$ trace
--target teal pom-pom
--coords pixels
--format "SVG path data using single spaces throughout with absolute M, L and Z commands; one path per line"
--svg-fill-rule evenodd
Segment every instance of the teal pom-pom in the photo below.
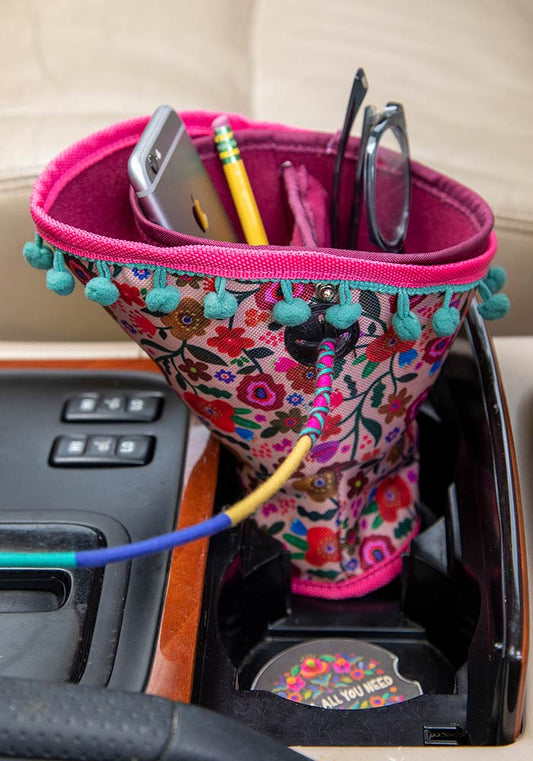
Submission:
M 275 304 L 273 310 L 273 317 L 276 322 L 290 327 L 302 324 L 310 318 L 311 314 L 310 306 L 302 299 L 298 298 L 294 298 L 289 301 L 282 300 Z
M 325 320 L 334 327 L 340 330 L 345 330 L 351 327 L 360 317 L 362 309 L 360 304 L 351 303 L 342 305 L 337 304 L 332 306 L 325 311 Z
M 53 253 L 51 249 L 46 246 L 37 244 L 33 242 L 27 242 L 23 247 L 23 255 L 27 263 L 31 266 L 37 269 L 49 270 L 52 266 L 53 262 Z
M 116 302 L 120 294 L 116 285 L 106 278 L 102 277 L 95 277 L 88 282 L 85 287 L 85 293 L 87 298 L 103 306 L 109 306 Z
M 393 327 L 396 334 L 400 340 L 409 341 L 417 340 L 421 334 L 421 326 L 419 321 L 415 314 L 411 312 L 401 317 L 398 313 L 393 314 L 392 323 Z
M 59 270 L 49 269 L 46 276 L 46 284 L 49 289 L 59 295 L 64 296 L 70 295 L 74 289 L 75 285 L 75 281 L 73 276 L 68 270 Z
M 478 305 L 478 311 L 485 320 L 495 320 L 500 319 L 506 316 L 510 308 L 510 301 L 506 295 L 502 293 L 497 293 L 499 294 L 492 295 L 489 299 Z
M 236 297 L 232 294 L 227 292 L 217 293 L 211 292 L 205 295 L 204 304 L 204 316 L 209 319 L 225 319 L 234 316 L 237 310 L 238 304 Z
M 447 337 L 454 334 L 460 322 L 460 313 L 455 307 L 440 307 L 435 313 L 432 321 L 433 329 L 437 336 L 442 337 Z
M 488 274 L 484 280 L 485 283 L 491 292 L 493 294 L 497 294 L 505 284 L 506 280 L 506 272 L 504 268 L 500 266 L 490 267 Z
M 168 314 L 174 311 L 179 304 L 181 296 L 179 289 L 173 286 L 152 288 L 146 295 L 146 305 L 151 312 L 158 313 Z

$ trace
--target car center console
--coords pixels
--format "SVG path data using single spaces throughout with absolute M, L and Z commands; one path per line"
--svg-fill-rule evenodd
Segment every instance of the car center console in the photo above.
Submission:
M 151 693 L 212 708 L 319 759 L 331 760 L 331 746 L 343 749 L 343 758 L 386 759 L 399 744 L 406 759 L 415 759 L 434 745 L 479 746 L 484 755 L 501 752 L 496 745 L 509 743 L 518 758 L 531 747 L 528 719 L 522 724 L 528 642 L 527 571 L 519 494 L 510 428 L 491 345 L 481 323 L 471 316 L 421 414 L 423 529 L 405 559 L 402 578 L 367 598 L 338 602 L 291 596 L 287 557 L 277 542 L 257 531 L 251 522 L 208 541 L 191 544 L 172 553 L 92 570 L 5 569 L 0 574 L 0 675 L 69 682 Z M 122 543 L 197 522 L 239 496 L 231 459 L 224 453 L 219 462 L 218 447 L 156 374 L 118 369 L 51 370 L 4 367 L 0 374 L 1 549 L 82 549 Z M 285 650 L 308 642 L 347 637 L 385 648 L 397 658 L 401 676 L 420 683 L 422 694 L 398 705 L 346 711 L 301 705 L 256 687 L 258 675 Z M 523 441 L 531 430 L 515 410 Z

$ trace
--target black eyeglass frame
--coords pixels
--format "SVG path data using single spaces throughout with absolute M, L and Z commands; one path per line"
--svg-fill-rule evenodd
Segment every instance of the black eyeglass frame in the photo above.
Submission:
M 365 108 L 361 137 L 358 151 L 350 218 L 350 225 L 347 246 L 353 249 L 357 247 L 357 242 L 361 212 L 361 203 L 365 201 L 366 214 L 369 236 L 372 243 L 387 252 L 400 252 L 405 241 L 408 226 L 411 190 L 410 156 L 405 114 L 402 103 L 389 102 L 381 113 L 373 105 Z M 382 234 L 377 220 L 376 187 L 376 172 L 379 144 L 383 136 L 389 129 L 393 132 L 405 162 L 403 207 L 396 235 L 389 239 Z M 360 68 L 356 72 L 350 96 L 336 156 L 330 205 L 330 222 L 332 247 L 338 247 L 338 234 L 340 183 L 342 166 L 349 136 L 358 112 L 368 89 L 368 84 L 364 70 Z
M 357 163 L 354 191 L 352 202 L 351 219 L 348 243 L 349 248 L 356 248 L 361 211 L 361 204 L 364 198 L 369 236 L 371 242 L 386 252 L 401 252 L 407 233 L 411 191 L 409 145 L 406 127 L 405 114 L 402 104 L 390 102 L 381 113 L 374 106 L 366 106 Z M 390 128 L 398 143 L 405 164 L 403 204 L 396 235 L 390 238 L 385 237 L 378 224 L 376 191 L 378 151 L 381 139 Z

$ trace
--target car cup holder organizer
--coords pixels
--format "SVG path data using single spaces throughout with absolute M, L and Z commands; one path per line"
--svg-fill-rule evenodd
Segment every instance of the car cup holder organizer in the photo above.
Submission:
M 492 745 L 512 742 L 520 731 L 523 703 L 527 610 L 524 550 L 518 489 L 514 469 L 514 456 L 490 341 L 474 308 L 420 414 L 422 527 L 404 560 L 401 578 L 363 598 L 334 601 L 291 595 L 289 558 L 277 540 L 258 530 L 252 521 L 211 539 L 198 644 L 193 702 L 234 717 L 289 745 Z M 225 477 L 219 487 L 218 504 L 222 506 L 238 497 L 238 487 Z M 221 468 L 227 473 L 232 461 L 224 454 Z M 286 676 L 291 677 L 292 697 L 286 687 Z

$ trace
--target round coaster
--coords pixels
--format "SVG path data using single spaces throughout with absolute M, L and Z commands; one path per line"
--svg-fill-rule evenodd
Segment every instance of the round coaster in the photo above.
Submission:
M 278 696 L 292 701 L 326 709 L 351 710 L 378 708 L 402 702 L 420 696 L 423 692 L 419 682 L 406 679 L 398 672 L 398 657 L 388 650 L 360 640 L 344 638 L 329 638 L 305 642 L 284 650 L 268 662 L 257 674 L 250 689 L 270 691 Z

